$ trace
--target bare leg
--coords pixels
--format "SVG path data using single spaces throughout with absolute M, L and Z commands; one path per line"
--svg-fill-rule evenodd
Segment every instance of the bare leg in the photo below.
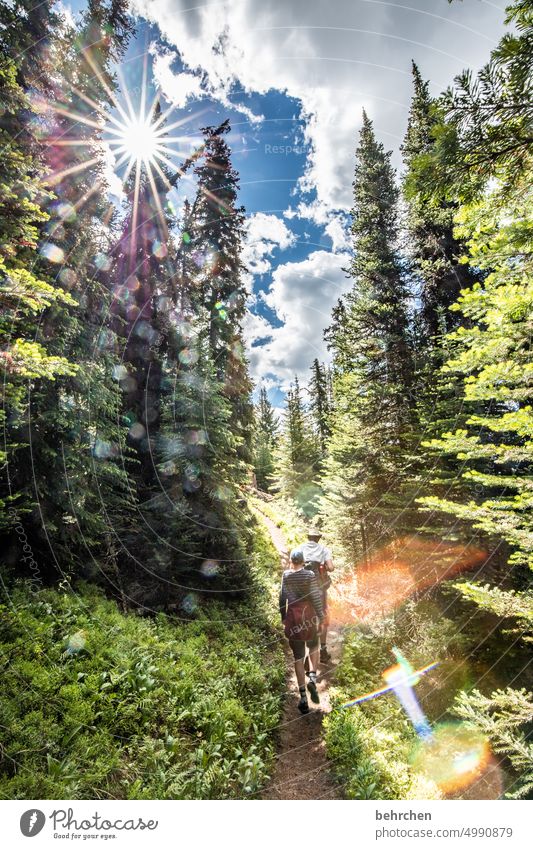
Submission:
M 319 650 L 318 646 L 309 653 L 310 672 L 317 672 L 319 663 Z
M 304 663 L 304 659 L 299 660 L 295 660 L 295 670 L 297 681 L 299 688 L 305 686 L 305 676 Z

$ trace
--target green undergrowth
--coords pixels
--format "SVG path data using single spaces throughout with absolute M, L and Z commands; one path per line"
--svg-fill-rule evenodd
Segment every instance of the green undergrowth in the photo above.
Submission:
M 5 799 L 48 798 L 194 799 L 255 797 L 268 776 L 274 754 L 274 730 L 279 722 L 284 670 L 273 603 L 276 555 L 267 536 L 257 527 L 251 571 L 255 585 L 248 603 L 225 605 L 219 601 L 200 603 L 191 621 L 160 613 L 154 619 L 123 612 L 96 587 L 80 584 L 73 590 L 44 589 L 34 593 L 26 582 L 17 582 L 2 591 L 0 635 L 3 685 L 0 695 L 2 754 L 0 761 L 0 797 Z
M 415 689 L 418 700 L 432 725 L 468 719 L 470 724 L 486 735 L 496 753 L 503 751 L 501 741 L 491 731 L 487 719 L 477 721 L 475 708 L 468 712 L 465 706 L 479 698 L 478 685 L 490 693 L 497 682 L 487 674 L 481 655 L 478 623 L 467 615 L 463 621 L 447 618 L 433 601 L 408 601 L 392 616 L 373 628 L 361 626 L 347 630 L 342 659 L 337 669 L 336 687 L 329 689 L 334 711 L 325 719 L 327 752 L 347 799 L 423 799 L 440 798 L 440 793 L 431 776 L 413 769 L 412 759 L 419 741 L 395 696 L 388 693 L 352 708 L 342 709 L 341 705 L 385 685 L 380 673 L 395 663 L 392 647 L 399 648 L 415 669 L 439 660 L 437 669 L 421 677 Z M 513 775 L 512 759 L 502 767 L 502 793 L 520 785 L 519 775 Z M 524 744 L 522 732 L 516 729 L 509 747 L 517 752 L 516 759 L 523 770 Z
M 306 531 L 309 521 L 293 501 L 286 499 L 275 498 L 271 500 L 263 500 L 255 497 L 252 502 L 257 509 L 273 521 L 282 533 L 286 541 L 288 547 L 291 549 L 302 543 L 306 538 Z

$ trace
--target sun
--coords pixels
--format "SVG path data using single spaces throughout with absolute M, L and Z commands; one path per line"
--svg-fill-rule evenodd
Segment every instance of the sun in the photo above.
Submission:
M 108 141 L 116 157 L 124 158 L 138 164 L 153 165 L 166 151 L 165 146 L 164 131 L 148 118 L 138 116 L 125 120 L 115 131 L 114 138 Z

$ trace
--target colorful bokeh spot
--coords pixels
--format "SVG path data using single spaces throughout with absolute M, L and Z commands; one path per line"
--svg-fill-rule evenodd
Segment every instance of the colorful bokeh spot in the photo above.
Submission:
M 218 300 L 215 304 L 215 308 L 217 311 L 220 318 L 224 320 L 226 319 L 228 314 L 224 303 Z
M 460 792 L 482 779 L 492 760 L 491 751 L 487 740 L 479 730 L 462 723 L 439 725 L 435 727 L 431 739 L 420 742 L 415 748 L 412 759 L 412 765 L 415 770 L 435 782 L 441 792 L 446 795 Z
M 76 219 L 77 216 L 75 207 L 69 202 L 60 202 L 55 205 L 54 211 L 57 217 L 63 221 L 72 222 Z
M 156 258 L 161 259 L 165 258 L 168 252 L 166 245 L 159 240 L 155 240 L 153 244 L 152 250 L 153 254 Z
M 181 606 L 182 610 L 187 614 L 191 614 L 195 612 L 198 607 L 198 596 L 194 593 L 188 593 L 183 599 Z
M 40 254 L 50 262 L 59 264 L 63 262 L 65 257 L 64 250 L 50 242 L 46 242 L 41 246 L 40 250 Z
M 87 639 L 85 630 L 79 630 L 65 640 L 66 644 L 66 653 L 70 655 L 77 654 L 85 648 Z
M 64 267 L 66 268 L 62 268 L 59 274 L 59 278 L 65 287 L 72 288 L 77 281 L 77 275 L 75 271 L 69 268 Z
M 185 435 L 185 442 L 190 445 L 204 445 L 208 443 L 208 433 L 204 430 L 190 430 Z
M 202 575 L 209 578 L 214 577 L 218 574 L 219 570 L 219 565 L 218 561 L 214 560 L 207 560 L 202 563 L 200 570 Z
M 100 459 L 106 459 L 115 457 L 120 455 L 120 449 L 118 445 L 105 440 L 97 439 L 95 441 L 92 452 L 94 456 Z
M 196 363 L 198 359 L 198 354 L 195 349 L 191 348 L 183 348 L 179 353 L 178 357 L 180 362 L 184 365 L 190 365 Z
M 111 268 L 111 260 L 109 256 L 104 253 L 100 252 L 96 254 L 94 261 L 96 266 L 99 270 L 106 271 Z

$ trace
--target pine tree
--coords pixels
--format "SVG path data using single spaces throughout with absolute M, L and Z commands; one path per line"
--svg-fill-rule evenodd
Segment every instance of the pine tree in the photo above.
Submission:
M 60 382 L 39 381 L 33 384 L 28 418 L 32 448 L 19 452 L 16 476 L 36 505 L 25 527 L 32 546 L 43 564 L 59 569 L 64 574 L 82 569 L 91 571 L 91 560 L 98 571 L 109 568 L 116 586 L 115 531 L 129 502 L 129 486 L 119 462 L 124 445 L 124 431 L 116 421 L 118 397 L 108 336 L 101 326 L 110 300 L 98 277 L 107 241 L 106 229 L 97 223 L 107 209 L 103 158 L 89 154 L 101 137 L 98 120 L 104 105 L 110 103 L 108 63 L 117 58 L 127 40 L 129 29 L 123 13 L 125 2 L 90 3 L 77 35 L 65 25 L 59 26 L 45 52 L 47 64 L 54 65 L 54 79 L 43 90 L 56 101 L 47 121 L 36 124 L 46 134 L 37 140 L 46 172 L 48 224 L 41 234 L 40 255 L 35 267 L 39 273 L 55 278 L 55 283 L 65 295 L 42 313 L 35 338 L 57 357 L 65 354 L 77 364 L 71 378 Z M 116 31 L 102 31 L 104 18 Z
M 223 137 L 230 131 L 229 120 L 218 127 L 204 127 L 203 132 L 205 137 L 202 160 L 195 170 L 198 182 L 198 192 L 190 217 L 190 246 L 193 250 L 198 269 L 192 303 L 196 309 L 205 312 L 208 324 L 207 332 L 211 354 L 225 395 L 230 402 L 232 411 L 231 427 L 240 440 L 239 455 L 242 462 L 241 476 L 244 482 L 248 473 L 248 464 L 252 462 L 251 437 L 253 422 L 252 386 L 249 377 L 242 336 L 242 324 L 247 296 L 243 276 L 244 268 L 241 257 L 244 229 L 244 208 L 237 205 L 239 177 L 231 162 L 231 151 Z
M 423 343 L 426 348 L 434 346 L 442 334 L 456 326 L 459 318 L 456 312 L 450 310 L 450 306 L 456 301 L 461 290 L 471 286 L 477 279 L 471 268 L 460 261 L 464 248 L 453 235 L 453 218 L 457 205 L 445 199 L 437 200 L 429 197 L 414 165 L 424 158 L 430 156 L 435 144 L 434 133 L 439 123 L 440 115 L 436 102 L 430 96 L 428 82 L 423 80 L 418 68 L 413 61 L 413 93 L 406 135 L 401 149 L 405 166 L 404 189 L 408 211 L 406 223 L 414 268 L 421 283 L 420 299 L 423 334 Z
M 259 400 L 255 410 L 255 438 L 254 467 L 258 488 L 268 492 L 271 486 L 275 469 L 274 456 L 274 450 L 279 428 L 279 424 L 274 412 L 272 405 L 269 400 L 266 388 L 262 386 L 260 390 Z
M 364 112 L 356 158 L 352 220 L 353 256 L 349 270 L 354 282 L 353 289 L 334 311 L 334 322 L 325 334 L 334 355 L 334 419 L 323 481 L 324 495 L 321 503 L 324 522 L 351 556 L 397 530 L 399 516 L 405 508 L 405 493 L 400 497 L 404 483 L 408 477 L 407 460 L 414 427 L 413 402 L 410 394 L 413 376 L 407 311 L 408 295 L 403 266 L 397 248 L 398 222 L 398 193 L 389 154 L 376 139 L 371 122 Z M 342 518 L 331 511 L 340 494 L 348 506 Z M 355 529 L 360 542 L 354 551 L 354 531 L 346 536 L 346 527 Z
M 276 464 L 276 488 L 283 496 L 293 500 L 306 515 L 311 516 L 317 512 L 315 502 L 320 490 L 314 480 L 319 470 L 319 453 L 317 440 L 313 432 L 308 413 L 302 401 L 298 377 L 287 393 L 280 442 L 275 456 Z
M 330 421 L 331 411 L 330 390 L 328 374 L 325 366 L 315 359 L 311 368 L 312 376 L 308 385 L 308 391 L 310 398 L 310 402 L 309 406 L 313 421 L 315 431 L 319 441 L 321 454 L 324 458 L 326 451 L 326 444 L 331 432 Z

